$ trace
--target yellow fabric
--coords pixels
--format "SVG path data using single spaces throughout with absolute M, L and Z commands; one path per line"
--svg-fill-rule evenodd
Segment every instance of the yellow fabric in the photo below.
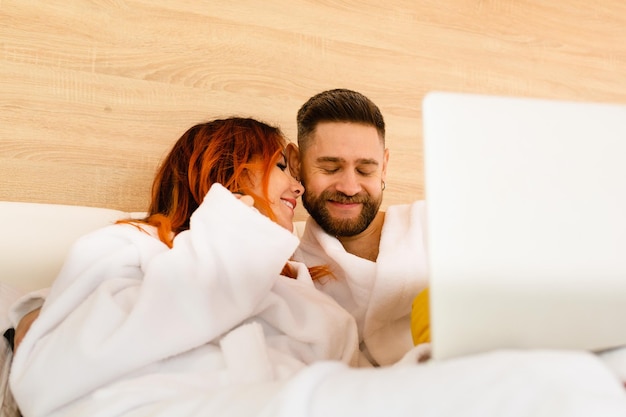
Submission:
M 429 305 L 429 291 L 427 287 L 417 295 L 414 300 L 412 305 L 411 320 L 411 332 L 414 345 L 430 342 L 430 328 Z

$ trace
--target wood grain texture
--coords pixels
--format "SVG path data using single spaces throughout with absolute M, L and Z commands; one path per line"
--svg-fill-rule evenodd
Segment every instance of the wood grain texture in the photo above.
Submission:
M 584 1 L 580 0 L 391 0 L 387 2 L 352 0 L 295 1 L 151 0 L 0 0 L 0 200 L 47 202 L 107 207 L 132 211 L 145 210 L 154 169 L 174 141 L 192 124 L 216 117 L 232 115 L 253 116 L 278 125 L 295 141 L 295 114 L 302 103 L 313 94 L 329 88 L 344 87 L 362 91 L 381 107 L 387 122 L 387 142 L 391 155 L 384 206 L 423 198 L 421 128 L 421 99 L 431 89 L 577 100 L 626 103 L 626 3 L 621 0 Z M 300 205 L 297 218 L 306 216 Z

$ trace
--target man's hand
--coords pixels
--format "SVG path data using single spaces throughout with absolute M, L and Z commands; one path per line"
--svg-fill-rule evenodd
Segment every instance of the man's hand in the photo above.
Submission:
M 39 315 L 41 308 L 38 308 L 26 314 L 20 321 L 17 326 L 15 330 L 14 341 L 14 352 L 16 351 L 19 345 L 26 334 L 30 328 L 32 324 L 37 318 Z

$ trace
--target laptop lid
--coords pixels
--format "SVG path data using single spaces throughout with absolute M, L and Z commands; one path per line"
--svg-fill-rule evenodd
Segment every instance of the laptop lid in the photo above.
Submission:
M 423 101 L 424 147 L 424 170 L 430 276 L 431 339 L 434 359 L 505 348 L 542 348 L 599 350 L 626 344 L 626 106 L 454 93 L 432 92 Z

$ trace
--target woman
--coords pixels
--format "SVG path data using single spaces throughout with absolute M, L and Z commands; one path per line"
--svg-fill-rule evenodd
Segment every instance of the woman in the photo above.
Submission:
M 324 268 L 308 269 L 303 265 L 287 261 L 299 242 L 291 232 L 296 201 L 304 188 L 290 176 L 283 153 L 286 141 L 280 130 L 252 119 L 231 118 L 195 125 L 178 140 L 156 174 L 148 217 L 140 221 L 128 220 L 99 230 L 80 239 L 73 247 L 38 317 L 24 338 L 12 364 L 11 386 L 24 416 L 103 415 L 135 415 L 145 410 L 186 407 L 195 393 L 204 393 L 203 400 L 243 389 L 261 390 L 290 376 L 313 361 L 332 359 L 353 364 L 358 351 L 356 326 L 352 317 L 329 297 L 316 290 L 312 278 L 325 273 Z M 264 401 L 261 395 L 249 397 Z

